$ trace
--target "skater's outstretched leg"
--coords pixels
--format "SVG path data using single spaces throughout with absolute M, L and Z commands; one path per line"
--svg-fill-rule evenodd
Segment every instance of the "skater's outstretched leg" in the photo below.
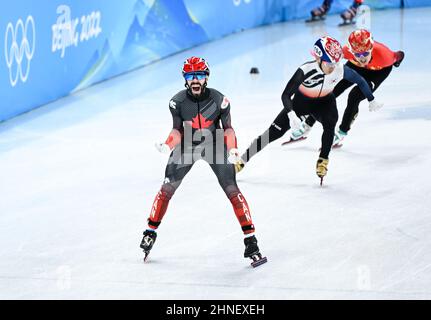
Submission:
M 157 194 L 154 200 L 149 218 L 148 219 L 148 225 L 149 229 L 156 230 L 159 226 L 167 210 L 170 200 L 174 193 L 176 189 L 171 183 L 166 183 L 162 185 L 160 190 Z
M 244 258 L 248 258 L 253 259 L 252 266 L 255 267 L 266 262 L 267 258 L 262 256 L 260 252 L 255 234 L 255 228 L 253 224 L 249 207 L 246 200 L 242 194 L 239 189 L 232 193 L 229 197 L 230 200 L 234 209 L 235 214 L 241 226 L 242 230 L 244 234 L 244 246 L 245 244 Z
M 244 257 L 254 259 L 252 264 L 254 267 L 263 263 L 266 262 L 266 258 L 262 258 L 258 247 L 256 238 L 254 234 L 255 230 L 249 206 L 245 198 L 237 186 L 234 166 L 231 164 L 209 164 L 217 177 L 219 183 L 232 205 L 236 217 L 241 227 L 243 233 L 245 237 L 244 242 L 246 246 L 244 254 Z
M 228 197 L 233 207 L 234 212 L 241 226 L 242 232 L 243 230 L 244 235 L 249 235 L 255 232 L 255 228 L 252 219 L 250 210 L 247 202 L 245 198 L 236 186 L 237 191 L 230 193 Z M 232 188 L 236 188 L 233 185 Z
M 255 229 L 252 221 L 251 214 L 248 204 L 245 198 L 242 194 L 237 185 L 236 180 L 234 165 L 227 163 L 227 159 L 225 157 L 225 163 L 221 164 L 220 163 L 210 164 L 210 166 L 216 176 L 221 187 L 230 201 L 233 207 L 236 216 L 241 226 L 242 230 L 245 235 L 253 233 Z
M 268 145 L 270 143 L 282 137 L 290 128 L 289 118 L 287 113 L 284 108 L 275 119 L 269 128 L 261 135 L 256 138 L 242 156 L 242 160 L 246 163 L 255 155 Z
M 181 183 L 183 179 L 193 166 L 193 162 L 187 163 L 187 157 L 184 157 L 184 154 L 174 151 L 171 155 L 165 171 L 165 177 L 164 182 L 160 190 L 155 197 L 148 220 L 148 228 L 144 231 L 144 235 L 140 245 L 140 247 L 145 251 L 145 259 L 153 246 L 157 236 L 156 231 L 160 224 L 167 210 L 170 200 Z

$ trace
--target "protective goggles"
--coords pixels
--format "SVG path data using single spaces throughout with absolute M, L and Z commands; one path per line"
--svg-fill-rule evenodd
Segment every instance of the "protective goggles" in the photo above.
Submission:
M 184 77 L 186 81 L 191 81 L 196 78 L 198 80 L 202 80 L 206 78 L 207 76 L 208 75 L 204 72 L 190 72 L 192 73 L 188 73 L 184 74 Z
M 366 52 L 354 53 L 355 58 L 356 57 L 359 58 L 363 57 L 367 57 L 369 56 L 371 52 L 369 51 L 364 51 Z

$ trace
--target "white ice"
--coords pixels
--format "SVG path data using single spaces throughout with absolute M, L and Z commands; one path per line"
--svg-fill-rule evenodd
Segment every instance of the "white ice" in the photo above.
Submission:
M 299 65 L 310 59 L 309 49 L 317 38 L 327 33 L 345 42 L 352 28 L 337 28 L 338 16 L 312 26 L 297 21 L 249 30 L 187 51 L 80 92 L 0 125 L 0 299 L 302 299 L 306 298 L 327 299 L 426 299 L 431 299 L 431 179 L 430 175 L 431 143 L 431 94 L 428 87 L 431 61 L 428 57 L 431 9 L 418 8 L 404 11 L 392 10 L 372 12 L 372 29 L 376 38 L 395 50 L 403 49 L 407 56 L 400 68 L 395 69 L 375 95 L 386 105 L 377 113 L 369 113 L 366 103 L 361 104 L 360 114 L 342 149 L 331 152 L 328 176 L 321 188 L 314 168 L 320 144 L 321 127 L 317 124 L 307 141 L 282 148 L 283 138 L 275 142 L 250 161 L 238 178 L 239 186 L 250 204 L 261 250 L 268 258 L 268 263 L 254 270 L 243 256 L 242 233 L 229 202 L 205 162 L 197 163 L 173 198 L 159 232 L 149 263 L 145 264 L 139 245 L 152 202 L 161 184 L 167 158 L 155 151 L 154 142 L 164 140 L 171 127 L 168 99 L 184 87 L 179 70 L 185 57 L 195 55 L 205 56 L 212 66 L 209 86 L 221 91 L 231 99 L 233 123 L 241 150 L 268 127 L 282 107 L 280 96 L 286 83 Z M 253 65 L 260 69 L 260 76 L 253 80 L 248 73 Z M 346 98 L 344 94 L 338 101 L 341 118 Z

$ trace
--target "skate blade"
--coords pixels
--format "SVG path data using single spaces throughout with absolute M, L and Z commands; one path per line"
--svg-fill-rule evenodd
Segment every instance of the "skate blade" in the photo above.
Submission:
M 343 22 L 338 25 L 339 27 L 348 26 L 356 24 L 356 21 L 352 21 L 350 22 Z
M 341 144 L 336 144 L 332 146 L 333 149 L 337 149 L 342 147 L 343 146 L 342 142 Z
M 321 22 L 325 20 L 326 19 L 326 15 L 325 17 L 313 18 L 315 19 L 311 18 L 304 21 L 307 23 L 320 22 Z
M 255 268 L 267 262 L 267 257 L 263 257 L 260 255 L 258 256 L 254 256 L 250 258 L 254 261 L 251 264 L 252 267 Z
M 302 138 L 295 139 L 291 139 L 282 143 L 281 145 L 283 146 L 289 144 L 301 141 L 307 139 L 307 137 L 300 137 Z

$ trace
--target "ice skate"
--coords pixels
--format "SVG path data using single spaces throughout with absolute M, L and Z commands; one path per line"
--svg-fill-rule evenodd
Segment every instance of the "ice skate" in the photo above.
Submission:
M 348 134 L 340 129 L 339 129 L 335 132 L 334 137 L 334 141 L 332 147 L 333 148 L 339 148 L 343 146 L 342 142 L 347 135 Z
M 344 26 L 351 25 L 356 23 L 356 21 L 354 20 L 357 14 L 358 7 L 362 4 L 363 0 L 355 0 L 352 6 L 351 6 L 340 15 L 343 20 L 344 21 L 338 25 L 340 26 Z
M 254 268 L 263 264 L 267 262 L 267 258 L 262 256 L 259 250 L 256 237 L 253 235 L 254 236 L 246 237 L 244 240 L 245 248 L 244 257 L 252 259 L 253 261 L 251 264 L 253 268 Z
M 156 231 L 150 230 L 146 229 L 143 234 L 143 238 L 140 245 L 140 248 L 142 248 L 145 254 L 144 261 L 145 262 L 147 261 L 149 254 L 156 240 L 157 236 L 157 235 Z
M 321 6 L 316 8 L 311 11 L 311 18 L 305 21 L 308 23 L 312 22 L 321 21 L 325 20 L 327 12 L 328 12 L 330 7 L 328 5 L 324 4 Z
M 319 158 L 316 165 L 316 173 L 321 180 L 319 185 L 323 185 L 323 178 L 326 176 L 328 169 L 327 170 L 329 160 L 321 157 L 319 157 Z
M 290 135 L 290 139 L 282 143 L 282 145 L 285 145 L 290 143 L 295 142 L 301 141 L 306 139 L 312 127 L 308 125 L 305 121 L 303 121 L 298 129 L 294 130 L 292 130 Z

